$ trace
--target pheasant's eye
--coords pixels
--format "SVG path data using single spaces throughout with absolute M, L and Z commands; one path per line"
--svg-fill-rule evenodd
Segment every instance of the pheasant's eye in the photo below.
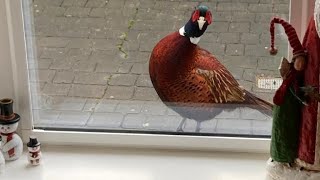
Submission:
M 192 21 L 195 22 L 199 19 L 200 15 L 200 14 L 199 10 L 195 10 L 192 16 Z
M 206 13 L 206 17 L 205 18 L 209 25 L 210 24 L 212 23 L 212 15 L 210 11 L 207 11 Z

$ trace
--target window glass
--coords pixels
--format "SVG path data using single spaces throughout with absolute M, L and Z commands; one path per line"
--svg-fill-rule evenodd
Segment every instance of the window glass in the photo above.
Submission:
M 288 50 L 287 38 L 281 26 L 276 26 L 275 41 L 278 51 L 277 56 L 271 56 L 268 50 L 270 46 L 270 21 L 272 17 L 277 16 L 289 21 L 289 0 L 216 0 L 202 3 L 191 1 L 153 0 L 26 0 L 23 4 L 28 55 L 28 66 L 34 123 L 35 129 L 62 129 L 88 131 L 136 132 L 203 135 L 244 136 L 248 137 L 259 136 L 270 136 L 272 120 L 270 115 L 271 111 L 258 109 L 256 105 L 248 105 L 244 103 L 227 103 L 209 104 L 199 106 L 192 103 L 195 97 L 188 96 L 178 87 L 186 85 L 185 89 L 193 89 L 198 96 L 206 96 L 204 88 L 195 89 L 199 86 L 188 74 L 183 74 L 190 79 L 190 84 L 184 83 L 170 84 L 171 80 L 161 80 L 163 87 L 176 85 L 177 92 L 167 87 L 163 92 L 179 98 L 192 99 L 183 104 L 171 103 L 164 104 L 151 82 L 149 72 L 149 61 L 153 49 L 160 40 L 169 34 L 177 31 L 188 22 L 194 9 L 200 4 L 208 6 L 212 14 L 212 22 L 202 36 L 198 45 L 212 54 L 217 62 L 223 64 L 243 89 L 249 93 L 271 103 L 275 91 L 282 81 L 278 69 L 282 56 L 287 56 Z M 206 62 L 205 58 L 199 62 L 202 69 L 191 71 L 208 82 L 218 82 L 217 76 L 209 75 L 211 70 L 205 70 Z M 185 67 L 183 63 L 180 68 L 171 68 L 169 63 L 166 68 L 156 73 L 179 72 Z M 171 42 L 166 45 L 172 49 L 178 48 Z M 210 114 L 205 110 L 211 107 Z M 210 93 L 216 90 L 211 87 Z

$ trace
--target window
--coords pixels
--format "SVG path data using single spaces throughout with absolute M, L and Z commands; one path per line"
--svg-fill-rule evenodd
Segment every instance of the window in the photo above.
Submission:
M 30 127 L 35 127 L 31 132 L 42 134 L 44 139 L 58 142 L 63 141 L 49 135 L 56 133 L 65 134 L 67 139 L 78 138 L 84 133 L 89 137 L 102 138 L 102 134 L 108 134 L 110 138 L 117 136 L 118 140 L 107 140 L 110 144 L 121 140 L 118 135 L 127 139 L 119 144 L 139 144 L 150 143 L 159 146 L 174 146 L 175 140 L 184 139 L 180 147 L 187 147 L 189 142 L 199 140 L 198 147 L 208 147 L 225 148 L 227 142 L 235 142 L 239 137 L 242 141 L 228 145 L 230 149 L 241 146 L 242 142 L 261 146 L 251 148 L 265 151 L 268 146 L 267 139 L 270 135 L 272 120 L 269 114 L 246 107 L 239 107 L 231 105 L 224 106 L 214 118 L 200 122 L 193 119 L 183 121 L 183 117 L 165 105 L 159 98 L 150 80 L 148 68 L 149 57 L 153 48 L 158 41 L 169 33 L 178 30 L 187 22 L 197 2 L 162 1 L 88 0 L 28 0 L 21 3 L 17 1 L 6 2 L 8 10 L 22 6 L 26 45 L 27 65 L 17 65 L 19 81 L 26 80 L 30 86 L 30 91 L 19 89 L 26 100 L 30 95 L 30 109 L 26 109 L 26 113 L 31 112 L 33 121 L 25 124 L 26 134 L 30 133 Z M 266 1 L 222 1 L 218 0 L 203 3 L 209 7 L 213 16 L 213 22 L 202 37 L 199 45 L 214 55 L 231 73 L 244 89 L 265 100 L 270 101 L 275 90 L 282 80 L 277 69 L 282 56 L 288 55 L 287 38 L 282 27 L 276 27 L 276 43 L 280 53 L 273 58 L 268 52 L 270 42 L 269 23 L 271 17 L 278 16 L 289 20 L 290 0 Z M 22 32 L 21 20 L 11 24 L 14 32 Z M 145 142 L 128 142 L 138 137 L 143 137 Z M 23 51 L 23 47 L 15 44 L 15 52 Z M 213 139 L 217 141 L 216 145 L 204 145 Z M 28 73 L 29 78 L 23 77 L 22 72 Z M 23 40 L 19 36 L 10 40 Z M 23 61 L 21 54 L 16 60 Z M 13 15 L 8 18 L 17 19 Z M 74 140 L 78 142 L 84 142 L 84 140 Z

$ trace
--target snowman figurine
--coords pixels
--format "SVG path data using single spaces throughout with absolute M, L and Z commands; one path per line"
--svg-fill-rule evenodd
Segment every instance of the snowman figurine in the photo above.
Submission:
M 41 158 L 40 144 L 37 139 L 38 138 L 32 137 L 30 137 L 30 139 L 28 143 L 27 144 L 28 149 L 29 153 L 28 154 L 28 160 L 30 164 L 35 166 L 40 164 Z
M 10 161 L 18 159 L 21 155 L 23 150 L 23 144 L 21 138 L 14 132 L 16 131 L 18 127 L 18 123 L 20 119 L 19 115 L 13 112 L 13 100 L 11 99 L 1 99 L 0 102 L 0 133 L 2 141 L 0 148 L 1 152 L 2 153 L 5 160 Z

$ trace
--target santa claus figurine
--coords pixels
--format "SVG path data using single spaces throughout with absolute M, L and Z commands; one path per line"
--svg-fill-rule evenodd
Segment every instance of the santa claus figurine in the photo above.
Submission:
M 21 138 L 15 133 L 18 127 L 18 123 L 20 119 L 19 115 L 13 112 L 13 100 L 11 99 L 7 98 L 5 99 L 1 99 L 0 102 L 0 133 L 2 141 L 0 148 L 1 151 L 6 161 L 14 160 L 18 159 L 21 155 L 23 150 L 23 144 Z
M 314 16 L 311 19 L 304 37 L 303 45 L 308 52 L 308 61 L 304 75 L 304 81 L 305 87 L 302 89 L 305 91 L 307 99 L 309 105 L 302 108 L 302 117 L 301 121 L 300 134 L 298 154 L 298 164 L 305 169 L 311 170 L 315 170 L 320 171 L 320 122 L 319 89 L 320 81 L 319 77 L 320 73 L 320 37 L 319 39 L 320 31 L 320 0 L 317 0 L 315 4 Z
M 28 155 L 28 160 L 31 165 L 39 165 L 41 160 L 40 141 L 39 143 L 37 139 L 38 138 L 32 137 L 30 137 L 30 139 L 28 143 L 27 142 L 28 152 L 29 152 Z

